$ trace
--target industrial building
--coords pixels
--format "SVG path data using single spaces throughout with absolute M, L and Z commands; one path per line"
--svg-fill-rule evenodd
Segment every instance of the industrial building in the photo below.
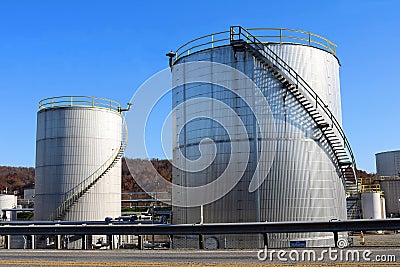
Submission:
M 107 99 L 82 96 L 69 96 L 67 97 L 52 97 L 40 101 L 37 117 L 36 158 L 35 197 L 35 220 L 91 221 L 102 220 L 106 217 L 118 217 L 121 213 L 121 158 L 126 146 L 127 136 L 125 125 L 121 114 L 123 110 L 118 102 Z
M 192 163 L 215 147 L 216 153 L 211 165 L 196 172 L 173 168 L 173 183 L 186 187 L 200 186 L 214 181 L 223 174 L 229 164 L 238 166 L 246 161 L 247 165 L 243 173 L 232 167 L 227 175 L 233 177 L 240 175 L 240 181 L 223 197 L 202 207 L 190 206 L 191 195 L 184 191 L 173 191 L 173 198 L 181 205 L 173 207 L 173 224 L 194 223 L 308 221 L 344 220 L 356 214 L 352 211 L 356 205 L 358 198 L 354 156 L 341 126 L 342 119 L 340 93 L 339 70 L 340 64 L 336 54 L 336 44 L 323 37 L 306 31 L 267 28 L 247 29 L 234 25 L 230 30 L 200 37 L 186 43 L 173 53 L 169 53 L 173 82 L 174 133 L 173 158 L 175 164 L 182 162 L 182 157 L 186 157 Z M 333 246 L 335 241 L 332 233 L 284 233 L 264 235 L 220 235 L 204 237 L 205 246 L 212 248 L 227 248 L 276 247 L 305 246 L 310 247 Z M 266 101 L 264 118 L 256 118 L 252 111 L 258 108 L 258 100 L 245 102 L 240 96 L 254 97 L 254 88 L 245 87 L 234 71 L 217 72 L 211 64 L 209 68 L 199 65 L 198 70 L 187 63 L 208 62 L 226 65 L 246 75 L 257 85 Z M 216 100 L 234 111 L 235 115 L 226 115 L 224 119 L 244 126 L 248 135 L 247 139 L 234 139 L 215 117 L 223 113 L 225 108 L 205 100 L 205 98 Z M 198 247 L 200 240 L 195 236 L 174 236 L 173 247 Z M 234 161 L 230 163 L 232 147 L 248 141 L 249 157 L 234 155 Z M 197 73 L 216 83 L 187 82 Z M 257 177 L 263 181 L 254 191 L 249 190 L 252 178 Z M 213 118 L 195 117 L 203 110 L 209 111 Z M 274 129 L 274 135 L 263 133 L 261 129 Z M 260 177 L 262 169 L 267 169 L 267 177 Z M 223 81 L 228 88 L 217 85 L 218 81 Z M 346 239 L 346 233 L 339 233 L 339 238 Z M 190 102 L 197 98 L 201 98 L 202 103 Z

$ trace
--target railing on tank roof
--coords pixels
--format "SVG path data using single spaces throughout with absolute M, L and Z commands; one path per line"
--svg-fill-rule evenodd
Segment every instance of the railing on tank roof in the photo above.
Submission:
M 249 28 L 248 31 L 252 32 L 254 37 L 255 37 L 263 43 L 274 43 L 285 44 L 289 43 L 300 44 L 319 48 L 328 52 L 336 56 L 337 45 L 326 38 L 322 36 L 308 31 L 298 30 L 286 28 Z
M 113 100 L 91 96 L 60 96 L 54 97 L 44 99 L 39 102 L 39 111 L 42 110 L 54 108 L 71 107 L 92 107 L 101 108 L 119 112 L 121 112 L 121 105 L 117 102 Z
M 226 31 L 219 32 L 211 34 L 210 34 L 196 38 L 184 44 L 178 48 L 175 52 L 175 57 L 174 61 L 176 61 L 180 58 L 184 56 L 189 55 L 194 52 L 200 51 L 209 48 L 213 48 L 218 46 L 227 45 L 229 44 L 230 40 L 230 31 L 228 30 Z
M 299 44 L 319 48 L 336 56 L 337 45 L 326 38 L 317 34 L 305 31 L 286 28 L 249 28 L 248 31 L 261 42 L 264 44 L 274 43 L 285 44 Z M 174 62 L 183 57 L 202 50 L 230 44 L 230 31 L 222 31 L 196 38 L 182 45 L 175 51 Z

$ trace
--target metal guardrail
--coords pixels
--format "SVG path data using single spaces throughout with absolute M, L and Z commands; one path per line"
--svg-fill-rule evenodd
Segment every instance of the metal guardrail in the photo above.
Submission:
M 358 186 L 360 193 L 379 193 L 383 195 L 384 192 L 382 190 L 379 183 L 376 182 L 381 181 L 380 177 L 377 176 L 375 177 L 359 178 L 358 181 Z M 393 179 L 393 177 L 389 177 L 389 179 Z
M 383 219 L 381 220 L 356 220 L 340 221 L 318 222 L 265 222 L 243 223 L 225 223 L 203 224 L 180 224 L 176 225 L 164 224 L 111 224 L 105 225 L 105 223 L 96 225 L 89 222 L 76 222 L 76 224 L 59 224 L 56 222 L 51 225 L 45 224 L 15 225 L 11 222 L 0 226 L 0 231 L 1 235 L 122 235 L 126 234 L 133 235 L 184 235 L 207 234 L 246 234 L 277 233 L 317 232 L 331 232 L 364 231 L 387 230 L 396 230 L 400 229 L 400 219 Z
M 44 99 L 39 102 L 39 111 L 49 109 L 55 108 L 72 107 L 92 107 L 101 108 L 114 111 L 121 113 L 121 105 L 116 101 L 104 98 L 100 98 L 92 96 L 59 96 L 57 97 L 53 97 Z
M 372 184 L 364 185 L 364 184 L 360 186 L 360 193 L 383 193 L 383 192 L 380 187 L 380 184 Z
M 199 37 L 188 42 L 179 47 L 175 52 L 175 55 L 174 62 L 178 60 L 180 58 L 184 56 L 189 55 L 194 52 L 200 51 L 204 49 L 210 48 L 214 48 L 216 46 L 229 45 L 230 38 L 229 35 L 229 31 L 221 31 L 223 32 L 218 32 L 211 34 Z
M 289 44 L 296 44 L 305 45 L 321 49 L 330 53 L 336 56 L 337 45 L 326 38 L 317 34 L 305 31 L 286 28 L 250 28 L 246 30 L 252 33 L 261 43 L 266 44 L 272 43 Z M 230 44 L 230 31 L 222 31 L 196 38 L 180 46 L 175 52 L 174 62 L 183 57 L 202 50 Z
M 328 52 L 336 56 L 337 44 L 333 43 L 328 39 L 322 36 L 308 31 L 298 30 L 287 28 L 248 28 L 247 30 L 253 33 L 254 36 L 264 44 L 273 43 L 286 44 L 300 44 L 314 47 L 319 48 Z

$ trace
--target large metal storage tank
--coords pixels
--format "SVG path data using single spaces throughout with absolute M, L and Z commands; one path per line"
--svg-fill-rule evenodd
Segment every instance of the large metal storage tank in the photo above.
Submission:
M 120 216 L 121 186 L 121 156 L 123 151 L 121 106 L 113 100 L 92 97 L 54 97 L 40 101 L 37 117 L 36 160 L 35 195 L 35 220 L 50 220 L 57 219 L 69 221 L 102 220 L 106 217 L 116 217 Z M 94 181 L 94 185 L 88 188 L 87 181 Z M 75 193 L 85 191 L 81 197 Z
M 171 62 L 173 85 L 185 80 L 196 71 L 180 63 L 203 61 L 225 64 L 242 72 L 252 79 L 262 91 L 275 121 L 275 138 L 261 141 L 255 120 L 249 110 L 259 103 L 254 102 L 250 108 L 238 95 L 252 95 L 252 89 L 237 87 L 235 93 L 218 85 L 195 83 L 178 86 L 173 89 L 173 105 L 176 109 L 173 126 L 176 134 L 173 146 L 173 158 L 175 163 L 181 161 L 182 154 L 190 160 L 194 161 L 207 151 L 207 138 L 213 139 L 216 151 L 216 155 L 211 165 L 199 172 L 192 172 L 173 168 L 173 184 L 188 186 L 198 186 L 216 180 L 227 167 L 232 145 L 246 140 L 230 140 L 225 129 L 217 122 L 204 118 L 192 119 L 199 110 L 209 110 L 211 114 L 218 116 L 221 112 L 218 106 L 204 102 L 197 105 L 182 105 L 186 101 L 200 97 L 208 97 L 222 102 L 234 110 L 243 122 L 249 135 L 250 158 L 241 160 L 249 163 L 240 181 L 228 194 L 214 202 L 204 206 L 204 223 L 224 222 L 285 221 L 328 221 L 333 219 L 346 220 L 346 206 L 345 187 L 332 151 L 323 136 L 317 134 L 319 127 L 294 95 L 286 89 L 276 77 L 247 50 L 237 50 L 222 37 L 217 36 L 225 32 L 206 36 L 203 44 L 199 43 L 202 38 L 181 47 Z M 282 43 L 264 43 L 277 54 L 310 84 L 341 125 L 340 82 L 339 84 L 339 62 L 332 50 L 316 47 L 311 42 L 307 45 L 296 44 L 296 39 Z M 310 247 L 334 245 L 334 238 L 332 233 L 292 233 L 288 234 L 269 234 L 267 242 L 269 247 L 288 247 L 297 242 Z M 265 244 L 262 236 L 258 235 L 205 236 L 205 243 L 213 241 L 214 247 L 225 248 L 238 248 L 261 247 Z M 200 221 L 200 207 L 173 207 L 173 223 L 195 223 Z M 256 166 L 258 158 L 269 157 L 271 146 L 276 150 L 272 158 L 260 163 L 260 168 L 268 168 L 268 160 L 272 161 L 268 175 L 263 184 L 252 193 L 248 189 L 254 173 L 258 171 Z M 199 67 L 198 71 L 216 81 L 222 79 L 234 87 L 238 82 L 238 77 L 228 72 L 222 73 L 212 69 L 206 70 Z M 174 236 L 174 247 L 194 247 L 198 245 L 196 237 Z M 178 199 L 183 205 L 192 196 L 173 191 L 173 198 Z M 258 142 L 265 142 L 271 145 L 264 151 L 259 150 Z M 232 170 L 230 176 L 237 176 L 237 170 Z M 341 233 L 340 238 L 344 237 L 346 233 Z M 269 123 L 263 120 L 259 123 Z M 234 117 L 227 119 L 234 121 Z
M 377 173 L 380 177 L 380 186 L 384 193 L 386 205 L 386 213 L 388 217 L 395 216 L 400 216 L 400 150 L 396 150 L 394 151 L 382 152 L 376 154 L 376 167 Z

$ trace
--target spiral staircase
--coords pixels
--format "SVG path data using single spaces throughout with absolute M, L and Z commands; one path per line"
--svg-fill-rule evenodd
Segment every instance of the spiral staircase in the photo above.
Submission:
M 304 79 L 290 66 L 272 50 L 248 31 L 240 26 L 230 26 L 230 43 L 235 52 L 243 51 L 247 51 L 251 54 L 293 95 L 308 113 L 320 130 L 332 152 L 332 156 L 339 172 L 346 191 L 347 209 L 347 215 L 348 219 L 353 219 L 360 218 L 359 199 L 355 159 L 349 143 L 342 128 L 328 107 L 318 95 Z

